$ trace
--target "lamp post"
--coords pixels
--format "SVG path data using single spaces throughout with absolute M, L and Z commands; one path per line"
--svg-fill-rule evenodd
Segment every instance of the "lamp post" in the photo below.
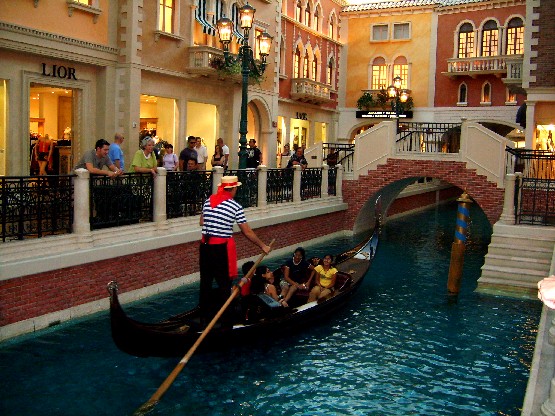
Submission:
M 408 90 L 404 89 L 401 89 L 402 81 L 403 81 L 400 76 L 396 76 L 393 80 L 393 84 L 388 87 L 387 92 L 388 97 L 391 101 L 391 105 L 392 109 L 395 113 L 397 121 L 397 134 L 399 131 L 399 115 L 403 112 L 403 108 L 402 103 L 406 103 L 410 95 Z
M 247 141 L 246 137 L 248 121 L 247 116 L 248 92 L 248 87 L 249 75 L 253 74 L 259 76 L 263 74 L 266 66 L 266 59 L 270 50 L 272 38 L 269 34 L 265 32 L 258 36 L 256 40 L 258 46 L 258 50 L 261 58 L 261 62 L 257 63 L 254 58 L 252 49 L 249 45 L 249 32 L 252 27 L 254 19 L 255 9 L 247 3 L 239 9 L 240 21 L 240 26 L 243 31 L 243 37 L 237 57 L 232 57 L 229 51 L 229 44 L 231 43 L 233 30 L 233 23 L 230 19 L 223 17 L 217 21 L 217 26 L 220 40 L 223 45 L 224 58 L 226 67 L 230 66 L 238 62 L 241 62 L 242 86 L 242 96 L 239 133 L 240 135 L 239 143 L 240 147 L 239 156 L 239 169 L 246 169 L 247 153 L 246 147 Z

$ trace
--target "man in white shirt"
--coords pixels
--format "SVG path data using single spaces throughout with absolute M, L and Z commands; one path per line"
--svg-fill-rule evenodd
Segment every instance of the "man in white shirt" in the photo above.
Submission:
M 208 158 L 207 147 L 202 144 L 202 140 L 201 137 L 196 137 L 196 145 L 195 149 L 197 153 L 197 170 L 203 171 L 206 170 L 206 162 Z
M 220 147 L 224 156 L 224 162 L 222 166 L 224 169 L 224 170 L 228 168 L 228 162 L 230 151 L 229 152 L 229 147 L 226 145 L 224 143 L 222 138 L 217 139 L 217 143 Z

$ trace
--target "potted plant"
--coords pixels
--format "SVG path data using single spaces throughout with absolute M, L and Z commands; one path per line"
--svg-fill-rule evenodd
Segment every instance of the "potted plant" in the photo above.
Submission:
M 374 106 L 374 101 L 373 97 L 371 93 L 367 91 L 365 91 L 359 99 L 358 99 L 356 104 L 358 109 L 367 111 Z

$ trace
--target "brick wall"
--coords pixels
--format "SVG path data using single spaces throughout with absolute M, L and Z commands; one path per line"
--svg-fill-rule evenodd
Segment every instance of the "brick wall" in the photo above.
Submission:
M 117 280 L 122 290 L 126 292 L 162 282 L 198 271 L 198 241 L 169 247 L 162 250 L 154 250 L 108 260 L 7 280 L 0 283 L 0 327 L 49 313 L 63 310 L 107 297 L 106 285 L 111 280 Z M 344 211 L 258 229 L 255 231 L 261 239 L 268 243 L 275 237 L 274 248 L 286 247 L 297 242 L 324 236 L 343 229 Z M 237 249 L 239 259 L 257 255 L 260 251 L 241 234 L 236 235 Z
M 502 212 L 504 196 L 504 189 L 497 188 L 496 184 L 488 181 L 486 177 L 466 168 L 466 164 L 462 162 L 394 159 L 389 159 L 386 165 L 381 165 L 375 170 L 369 171 L 368 176 L 361 176 L 358 181 L 343 181 L 343 197 L 349 205 L 346 215 L 344 228 L 352 229 L 359 211 L 370 196 L 374 194 L 384 187 L 396 181 L 410 177 L 429 177 L 441 179 L 467 192 L 482 209 L 492 224 L 498 220 Z

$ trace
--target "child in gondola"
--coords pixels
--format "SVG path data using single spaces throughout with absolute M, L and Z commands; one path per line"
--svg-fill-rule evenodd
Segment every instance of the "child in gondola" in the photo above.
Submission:
M 272 271 L 266 266 L 259 266 L 256 270 L 256 272 L 252 280 L 251 287 L 251 294 L 258 295 L 271 307 L 276 307 L 281 306 L 288 307 L 287 301 L 286 303 L 284 299 L 279 298 L 276 287 L 274 284 L 274 276 Z

